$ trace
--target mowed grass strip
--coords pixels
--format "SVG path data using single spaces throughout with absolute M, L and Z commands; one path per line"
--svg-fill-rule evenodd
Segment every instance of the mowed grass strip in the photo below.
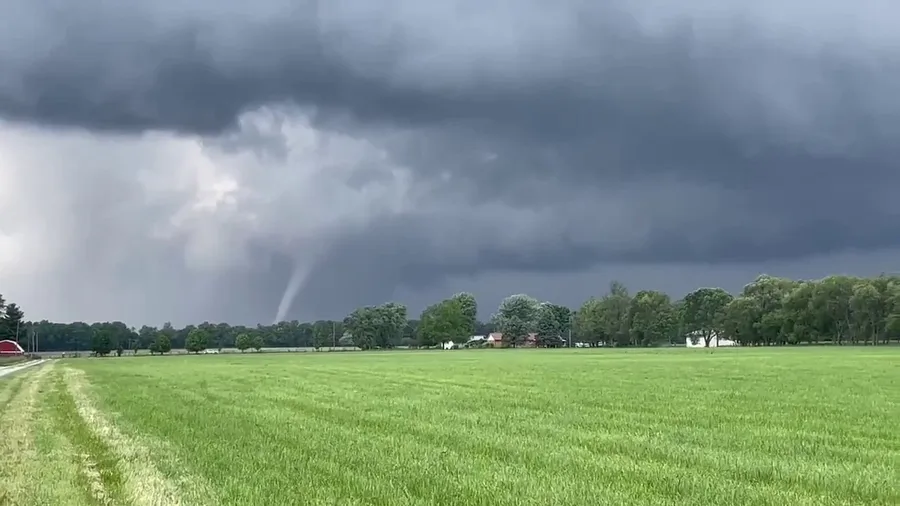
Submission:
M 114 506 L 169 506 L 214 504 L 214 495 L 205 490 L 187 500 L 182 497 L 176 485 L 162 477 L 150 457 L 151 451 L 140 444 L 140 440 L 123 433 L 93 406 L 83 372 L 52 362 L 15 373 L 13 377 L 0 379 L 0 424 L 6 432 L 0 441 L 0 506 L 60 505 L 65 506 L 99 505 Z M 166 453 L 157 448 L 154 456 L 162 458 Z
M 29 433 L 36 417 L 36 407 L 38 392 L 45 371 L 28 371 L 0 381 L 0 425 L 3 429 L 3 434 L 0 438 L 0 505 L 24 504 L 23 500 L 28 494 L 29 484 L 25 473 L 35 455 L 33 434 Z
M 74 412 L 88 433 L 84 434 L 84 439 L 101 441 L 105 444 L 104 455 L 110 463 L 109 468 L 114 468 L 120 473 L 116 487 L 126 503 L 138 506 L 170 506 L 216 504 L 210 490 L 204 490 L 185 500 L 175 481 L 167 479 L 157 468 L 156 458 L 162 460 L 167 456 L 165 450 L 158 446 L 152 451 L 146 444 L 145 438 L 124 433 L 116 426 L 114 422 L 95 407 L 90 388 L 83 371 L 65 367 L 63 378 L 66 393 L 71 401 L 70 411 Z M 176 474 L 182 483 L 186 483 L 188 488 L 196 491 L 195 485 L 203 481 L 185 475 L 182 468 Z
M 525 505 L 736 504 L 809 505 L 900 504 L 900 431 L 900 349 L 790 349 L 584 351 L 580 350 L 479 350 L 475 351 L 171 357 L 81 360 L 70 363 L 85 370 L 101 407 L 125 429 L 167 442 L 183 473 L 208 482 L 219 504 Z
M 11 375 L 0 379 L 0 415 L 5 413 L 7 405 L 16 397 L 22 387 L 25 383 L 24 379 L 25 375 L 24 373 Z
M 52 386 L 53 363 L 22 370 L 13 376 L 0 379 L 0 393 L 11 390 L 17 392 L 0 410 L 0 424 L 4 429 L 4 436 L 0 441 L 0 505 L 6 506 L 47 505 L 74 505 L 97 504 L 81 495 L 83 490 L 79 485 L 79 464 L 74 461 L 76 454 L 64 436 L 60 434 L 49 398 Z
M 53 388 L 49 395 L 48 401 L 52 407 L 55 416 L 56 426 L 72 445 L 73 454 L 79 468 L 82 488 L 91 502 L 103 505 L 125 504 L 124 480 L 121 466 L 108 441 L 100 436 L 81 415 L 63 374 L 61 370 L 54 377 Z

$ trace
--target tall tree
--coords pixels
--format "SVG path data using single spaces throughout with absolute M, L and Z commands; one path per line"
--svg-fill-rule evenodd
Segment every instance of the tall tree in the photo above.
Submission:
M 344 321 L 344 326 L 352 337 L 354 345 L 364 350 L 373 349 L 376 345 L 376 335 L 378 328 L 376 309 L 368 305 L 367 307 L 357 308 L 346 317 Z
M 171 322 L 165 322 L 159 332 L 165 335 L 168 339 L 169 350 L 177 344 L 181 344 L 177 347 L 183 347 L 184 340 L 189 332 L 195 327 L 193 325 L 189 325 L 183 329 L 183 336 L 179 337 L 179 332 L 174 327 Z M 167 351 L 162 353 L 167 353 Z
M 464 342 L 468 340 L 472 326 L 471 322 L 465 308 L 457 297 L 454 297 L 428 307 L 421 314 L 418 328 L 419 346 L 430 347 L 449 341 L 458 342 Z
M 380 317 L 380 326 L 376 342 L 377 346 L 383 349 L 392 348 L 399 344 L 408 322 L 408 317 L 406 305 L 390 302 L 377 307 L 377 311 Z
M 631 343 L 635 345 L 647 346 L 669 340 L 677 323 L 674 309 L 668 295 L 659 291 L 646 290 L 637 292 L 631 301 L 631 305 L 629 310 Z
M 334 327 L 332 323 L 324 321 L 316 321 L 313 326 L 313 346 L 316 351 L 332 343 L 336 339 L 334 335 Z
M 388 303 L 378 306 L 368 306 L 354 310 L 344 321 L 344 327 L 351 333 L 355 346 L 365 350 L 379 348 L 391 348 L 395 342 L 400 340 L 407 323 L 406 306 L 395 303 Z
M 734 297 L 721 288 L 700 288 L 685 296 L 683 304 L 683 315 L 685 330 L 689 333 L 698 335 L 703 339 L 704 345 L 708 347 L 712 339 L 722 333 L 721 325 L 725 307 Z
M 170 352 L 172 348 L 172 340 L 169 334 L 163 330 L 158 333 L 156 339 L 154 343 L 155 347 L 155 351 L 161 354 L 165 354 Z
M 564 335 L 569 331 L 571 322 L 571 310 L 567 307 L 561 305 L 548 302 L 544 302 L 539 305 L 537 317 L 536 333 L 539 345 L 545 347 L 555 347 L 560 345 L 564 340 Z
M 4 315 L 0 317 L 3 321 L 0 325 L 0 331 L 6 335 L 0 335 L 0 339 L 7 339 L 20 340 L 24 334 L 25 328 L 24 313 L 16 303 L 9 303 L 5 308 Z
M 761 307 L 759 301 L 753 297 L 741 296 L 730 301 L 725 307 L 722 315 L 721 324 L 722 331 L 729 338 L 742 345 L 757 344 L 760 340 L 757 325 L 761 312 Z
M 200 328 L 196 328 L 191 330 L 186 339 L 185 346 L 186 351 L 194 353 L 199 353 L 207 348 L 209 339 L 209 333 L 205 330 Z
M 503 341 L 514 347 L 523 343 L 529 334 L 536 331 L 539 308 L 539 302 L 533 297 L 523 294 L 516 294 L 508 297 L 502 301 L 494 318 L 497 327 L 503 335 Z
M 106 356 L 113 350 L 113 343 L 112 330 L 106 326 L 99 326 L 94 329 L 93 333 L 91 350 L 98 356 Z
M 852 323 L 852 313 L 850 301 L 856 280 L 848 276 L 828 276 L 817 283 L 811 307 L 817 321 L 817 325 L 820 332 L 825 335 L 832 336 L 832 342 L 841 345 L 850 336 Z
M 466 327 L 465 328 L 466 340 L 475 333 L 477 322 L 477 301 L 473 294 L 466 292 L 462 292 L 454 295 L 451 299 L 456 301 L 460 306 L 465 318 Z
M 243 353 L 253 345 L 252 338 L 246 333 L 242 333 L 237 336 L 235 340 L 235 347 Z
M 783 328 L 790 323 L 786 320 L 788 316 L 784 309 L 785 300 L 797 285 L 795 281 L 763 274 L 744 287 L 742 295 L 755 301 L 758 308 L 758 313 L 755 332 L 758 337 L 765 344 L 781 344 L 788 337 Z
M 610 282 L 609 294 L 600 299 L 600 309 L 601 319 L 607 344 L 611 346 L 626 345 L 630 342 L 629 329 L 630 325 L 629 318 L 629 312 L 631 305 L 631 298 L 624 284 L 617 281 Z
M 817 342 L 821 336 L 813 309 L 813 298 L 815 294 L 816 282 L 798 282 L 791 291 L 785 296 L 782 306 L 782 313 L 783 331 L 786 335 L 786 341 L 792 344 L 804 342 L 811 343 Z M 755 344 L 757 340 L 754 334 L 752 341 L 741 340 L 741 344 Z
M 592 346 L 596 346 L 608 339 L 606 323 L 604 319 L 603 300 L 592 297 L 583 303 L 574 316 L 573 326 L 573 330 L 580 341 L 585 342 Z
M 894 293 L 898 290 L 895 280 L 884 276 L 871 279 L 861 279 L 857 280 L 850 298 L 852 338 L 854 342 L 862 341 L 876 346 L 883 338 L 888 329 L 888 321 L 893 310 Z
M 159 332 L 159 330 L 154 327 L 143 325 L 138 332 L 138 338 L 142 347 L 149 347 L 156 339 L 156 337 Z

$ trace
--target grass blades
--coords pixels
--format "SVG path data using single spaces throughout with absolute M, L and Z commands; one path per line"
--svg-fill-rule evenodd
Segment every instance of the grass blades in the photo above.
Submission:
M 148 449 L 140 444 L 140 440 L 122 433 L 92 404 L 83 372 L 54 362 L 20 372 L 14 377 L 0 381 L 0 398 L 9 398 L 0 414 L 0 424 L 8 430 L 0 445 L 4 457 L 0 462 L 0 506 L 27 505 L 169 506 L 210 504 L 211 495 L 205 492 L 187 501 L 181 496 L 176 485 L 164 478 L 156 467 Z M 164 460 L 165 454 L 160 451 L 153 456 Z
M 483 350 L 479 351 L 176 357 L 52 361 L 0 379 L 0 456 L 0 506 L 64 505 L 384 505 L 709 505 L 890 505 L 900 503 L 900 436 L 895 425 L 900 416 L 900 348 L 821 349 L 649 350 Z
M 131 438 L 147 438 L 145 457 L 184 495 L 192 484 L 217 504 L 252 505 L 289 504 L 453 505 L 742 504 L 803 505 L 900 504 L 900 436 L 895 425 L 900 416 L 900 349 L 857 349 L 640 350 L 620 351 L 534 350 L 226 356 L 75 360 L 70 365 L 85 371 L 82 388 L 89 388 L 106 420 Z

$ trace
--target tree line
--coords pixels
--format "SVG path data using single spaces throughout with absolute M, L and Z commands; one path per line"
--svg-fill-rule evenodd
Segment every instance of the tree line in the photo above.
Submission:
M 253 327 L 206 322 L 175 329 L 174 325 L 131 327 L 122 322 L 65 323 L 25 321 L 23 309 L 0 296 L 0 339 L 17 339 L 21 343 L 37 342 L 39 351 L 87 351 L 102 355 L 143 350 L 162 354 L 178 348 L 197 353 L 208 348 L 237 348 L 244 351 L 268 347 L 305 348 L 356 347 L 363 349 L 385 349 L 397 347 L 433 347 L 448 341 L 465 344 L 473 336 L 501 332 L 503 345 L 513 347 L 528 345 L 559 347 L 576 342 L 588 346 L 640 347 L 683 344 L 687 337 L 708 346 L 716 339 L 728 338 L 744 346 L 778 346 L 804 344 L 856 344 L 881 345 L 900 340 L 900 277 L 884 275 L 872 278 L 830 276 L 820 280 L 794 280 L 761 274 L 736 296 L 720 288 L 699 288 L 676 300 L 661 291 L 643 290 L 631 294 L 622 283 L 612 282 L 606 294 L 588 299 L 577 310 L 522 294 L 512 295 L 503 300 L 488 322 L 479 321 L 477 301 L 471 293 L 460 293 L 425 308 L 417 318 L 409 319 L 405 305 L 393 302 L 356 309 L 341 321 L 323 320 L 312 322 L 288 321 Z

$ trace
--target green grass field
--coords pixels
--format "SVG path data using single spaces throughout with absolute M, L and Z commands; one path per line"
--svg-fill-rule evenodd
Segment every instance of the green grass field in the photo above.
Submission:
M 0 379 L 0 424 L 7 433 L 0 444 L 0 505 L 407 505 L 765 505 L 900 505 L 900 349 L 803 349 L 665 350 L 485 350 L 442 352 L 334 353 L 84 359 L 56 361 Z

